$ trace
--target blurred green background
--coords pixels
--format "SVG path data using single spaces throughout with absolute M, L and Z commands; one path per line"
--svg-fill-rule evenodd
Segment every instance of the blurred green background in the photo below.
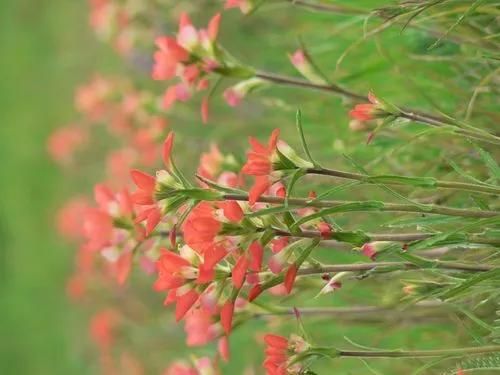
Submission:
M 3 0 L 0 16 L 0 246 L 0 374 L 93 374 L 96 370 L 96 353 L 88 346 L 86 314 L 67 300 L 64 291 L 66 280 L 72 269 L 74 249 L 60 241 L 54 231 L 53 216 L 57 207 L 73 192 L 89 193 L 92 181 L 79 185 L 88 176 L 72 181 L 65 177 L 47 157 L 45 143 L 51 130 L 74 119 L 73 88 L 97 71 L 112 74 L 129 69 L 106 44 L 99 43 L 88 27 L 88 9 L 85 1 L 49 0 Z M 337 98 L 280 88 L 266 92 L 236 110 L 214 102 L 211 126 L 201 127 L 196 103 L 180 106 L 171 117 L 180 143 L 185 145 L 180 165 L 192 169 L 201 150 L 216 139 L 224 151 L 232 151 L 242 156 L 241 150 L 250 134 L 265 138 L 273 127 L 282 127 L 286 140 L 295 146 L 294 114 L 297 107 L 302 109 L 311 146 L 318 158 L 332 165 L 346 164 L 340 155 L 347 151 L 363 164 L 374 159 L 383 149 L 407 146 L 405 139 L 389 138 L 381 139 L 368 149 L 364 146 L 365 134 L 353 134 L 348 129 L 346 111 Z M 329 74 L 334 71 L 336 58 L 361 35 L 362 22 L 353 23 L 341 17 L 296 11 L 285 5 L 257 13 L 254 18 L 242 20 L 240 15 L 234 12 L 224 16 L 222 41 L 238 58 L 268 69 L 294 74 L 285 54 L 297 48 L 296 36 L 303 35 L 313 46 L 311 51 Z M 444 60 L 423 62 L 404 60 L 411 53 L 424 53 L 431 38 L 409 29 L 402 38 L 398 30 L 393 30 L 376 43 L 367 43 L 352 53 L 334 77 L 364 93 L 370 89 L 404 104 L 427 105 L 416 93 L 423 91 L 441 99 L 450 90 L 465 96 L 462 82 L 446 87 L 447 79 L 456 75 L 458 67 Z M 421 348 L 432 347 L 444 342 L 451 346 L 460 338 L 448 325 L 430 324 L 391 330 L 386 327 L 345 326 L 332 319 L 310 327 L 320 341 L 342 340 L 343 335 L 366 343 L 375 341 L 382 346 L 411 348 L 417 342 Z M 263 358 L 260 349 L 248 350 L 255 330 L 262 327 L 261 322 L 253 322 L 232 337 L 233 361 L 223 369 L 225 374 L 241 374 L 240 358 L 257 363 Z M 422 154 L 422 145 L 410 146 L 393 157 L 399 168 L 412 159 L 416 172 L 429 171 L 428 162 L 445 155 L 453 156 L 452 140 L 448 151 L 440 148 L 436 137 Z M 378 303 L 385 296 L 368 283 L 359 289 L 349 288 L 329 304 L 342 305 L 352 302 Z M 165 360 L 157 366 L 164 366 L 182 352 L 178 343 L 168 342 L 170 350 L 158 350 L 154 358 Z M 335 368 L 345 374 L 364 374 L 368 371 L 360 361 L 346 360 Z M 400 373 L 397 363 L 381 364 L 379 369 L 384 374 Z M 183 330 L 169 326 L 171 317 L 167 314 L 160 326 L 174 336 Z M 444 45 L 435 55 L 454 53 L 454 45 Z M 456 102 L 450 96 L 440 102 L 446 109 L 453 108 Z M 358 259 L 337 254 L 329 257 L 335 261 Z M 291 30 L 287 39 L 276 31 L 290 26 Z M 393 167 L 380 162 L 378 170 L 391 171 Z M 207 15 L 200 12 L 193 17 L 206 23 Z M 154 296 L 157 309 L 161 314 L 161 296 Z M 364 1 L 358 3 L 376 7 L 381 1 Z M 417 83 L 418 90 L 409 89 L 409 83 Z M 376 219 L 366 224 L 377 228 Z M 164 331 L 155 330 L 154 334 L 161 337 Z M 318 27 L 324 29 L 324 33 L 317 34 Z M 421 69 L 413 71 L 415 63 Z M 162 85 L 156 85 L 158 95 Z M 358 191 L 358 198 L 366 194 Z
M 88 26 L 88 9 L 85 1 L 50 0 L 2 0 L 0 15 L 0 116 L 2 124 L 0 130 L 0 305 L 0 374 L 74 374 L 85 373 L 86 361 L 76 349 L 74 343 L 86 339 L 86 330 L 76 308 L 71 308 L 64 291 L 66 281 L 73 264 L 73 249 L 62 243 L 55 233 L 53 216 L 56 209 L 74 187 L 47 157 L 45 143 L 50 131 L 74 118 L 73 95 L 75 86 L 95 70 L 106 70 L 119 64 L 114 54 L 97 41 Z

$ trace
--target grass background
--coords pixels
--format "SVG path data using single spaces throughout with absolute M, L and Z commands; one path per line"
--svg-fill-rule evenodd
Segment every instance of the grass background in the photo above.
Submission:
M 95 71 L 116 73 L 130 69 L 106 46 L 98 42 L 87 26 L 87 8 L 84 1 L 47 0 L 3 0 L 0 16 L 0 114 L 0 333 L 0 374 L 91 374 L 96 372 L 95 355 L 87 341 L 85 313 L 68 302 L 63 291 L 72 266 L 73 249 L 59 241 L 53 230 L 53 214 L 62 201 L 73 192 L 91 192 L 87 176 L 76 181 L 67 179 L 46 157 L 45 140 L 54 128 L 71 120 L 75 116 L 72 97 L 75 86 L 89 77 Z M 294 144 L 294 114 L 297 107 L 302 107 L 307 132 L 318 159 L 337 166 L 345 163 L 340 154 L 346 151 L 363 163 L 370 161 L 387 147 L 402 146 L 406 140 L 390 139 L 382 140 L 369 149 L 363 146 L 365 134 L 352 134 L 347 129 L 347 115 L 339 100 L 329 96 L 279 88 L 263 93 L 259 99 L 251 99 L 236 111 L 215 102 L 210 127 L 201 127 L 196 103 L 179 106 L 171 117 L 182 149 L 182 166 L 192 168 L 200 150 L 215 138 L 223 149 L 241 154 L 241 148 L 250 134 L 265 138 L 272 127 L 281 126 L 286 139 Z M 321 15 L 275 7 L 259 13 L 252 19 L 244 20 L 235 12 L 225 15 L 221 40 L 236 56 L 255 65 L 293 74 L 285 53 L 291 51 L 297 46 L 295 37 L 300 34 L 313 46 L 311 50 L 328 73 L 333 71 L 336 57 L 360 35 L 361 22 L 351 28 L 343 17 Z M 380 44 L 367 43 L 354 52 L 336 73 L 335 78 L 363 92 L 372 89 L 384 96 L 406 104 L 424 105 L 408 86 L 409 71 L 415 84 L 439 98 L 446 90 L 446 80 L 455 73 L 452 64 L 437 62 L 422 65 L 416 73 L 406 58 L 409 53 L 419 53 L 425 49 L 426 37 L 410 30 L 401 38 L 397 30 L 386 34 Z M 450 326 L 431 324 L 412 328 L 371 326 L 345 326 L 331 319 L 310 326 L 320 341 L 341 340 L 344 335 L 361 342 L 368 336 L 384 347 L 437 347 L 441 342 L 452 346 L 457 339 Z M 241 373 L 241 358 L 258 364 L 262 357 L 260 350 L 249 350 L 249 337 L 263 324 L 254 321 L 232 337 L 233 361 L 223 369 L 228 375 Z M 171 317 L 166 315 L 146 328 L 159 336 L 167 349 L 154 354 L 160 368 L 184 351 L 170 338 L 183 331 L 171 326 Z M 349 288 L 329 304 L 344 304 L 360 298 L 367 303 L 377 303 L 380 298 L 390 298 L 391 290 L 381 291 L 365 283 L 361 288 Z M 424 169 L 429 161 L 453 149 L 444 150 L 427 146 L 425 154 L 418 145 L 395 157 L 396 163 L 400 168 L 411 158 Z M 346 374 L 368 373 L 364 365 L 352 359 L 334 365 L 336 370 Z M 385 374 L 398 373 L 405 363 L 375 364 Z M 455 100 L 448 98 L 441 103 L 452 109 Z M 453 46 L 446 46 L 436 54 L 453 52 Z M 342 255 L 333 255 L 329 260 L 342 261 Z M 358 4 L 379 5 L 378 1 L 365 1 Z M 162 85 L 145 84 L 160 92 Z M 288 37 L 283 39 L 279 29 L 288 31 Z M 154 296 L 154 303 L 160 304 L 161 296 Z M 201 11 L 195 18 L 207 20 Z M 451 90 L 463 91 L 459 84 Z M 391 170 L 382 164 L 379 170 Z M 335 32 L 341 25 L 344 32 Z

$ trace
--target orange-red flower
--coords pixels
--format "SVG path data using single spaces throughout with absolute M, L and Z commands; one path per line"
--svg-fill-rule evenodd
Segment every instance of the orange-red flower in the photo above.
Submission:
M 249 200 L 250 204 L 254 204 L 263 193 L 276 181 L 270 176 L 273 171 L 273 163 L 276 156 L 278 138 L 280 133 L 279 129 L 275 129 L 272 133 L 268 142 L 267 146 L 263 145 L 254 138 L 250 138 L 249 140 L 252 150 L 247 153 L 247 161 L 242 169 L 242 173 L 249 175 L 256 176 L 255 182 L 249 192 Z
M 379 104 L 379 100 L 371 93 L 368 94 L 369 103 L 358 104 L 348 113 L 351 117 L 360 121 L 366 121 L 373 120 L 377 111 Z
M 287 368 L 289 341 L 288 339 L 282 336 L 271 334 L 265 334 L 264 340 L 266 344 L 266 348 L 265 353 L 266 355 L 263 366 L 265 368 L 268 375 L 286 375 L 287 373 L 286 367 Z
M 136 217 L 135 222 L 138 223 L 145 221 L 146 223 L 146 235 L 149 235 L 156 227 L 160 222 L 163 214 L 155 196 L 157 188 L 157 184 L 161 186 L 165 179 L 169 180 L 170 176 L 168 172 L 164 171 L 158 171 L 156 179 L 155 177 L 141 171 L 135 169 L 130 171 L 131 176 L 134 183 L 137 187 L 137 190 L 132 195 L 132 200 L 136 205 L 147 206 Z M 174 133 L 170 132 L 166 138 L 163 145 L 162 154 L 163 161 L 166 168 L 170 168 L 170 160 L 174 138 Z

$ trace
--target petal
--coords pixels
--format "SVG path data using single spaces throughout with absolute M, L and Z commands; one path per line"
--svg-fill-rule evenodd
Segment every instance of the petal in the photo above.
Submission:
M 211 41 L 215 41 L 217 37 L 218 32 L 221 18 L 221 14 L 217 12 L 211 19 L 208 25 L 208 34 Z
M 173 146 L 174 137 L 174 133 L 172 130 L 167 136 L 165 140 L 163 145 L 162 154 L 164 165 L 168 168 L 170 164 L 170 160 L 172 148 Z
M 255 272 L 260 272 L 262 267 L 263 252 L 263 248 L 261 244 L 257 241 L 254 241 L 249 247 L 249 251 L 251 255 L 251 261 L 249 266 L 250 270 L 254 271 Z
M 257 298 L 262 292 L 262 288 L 260 284 L 256 284 L 249 292 L 248 298 L 249 302 L 251 302 Z
M 176 321 L 179 322 L 197 301 L 199 296 L 197 292 L 194 290 L 190 290 L 190 291 L 179 297 L 177 299 L 175 315 L 176 317 Z
M 132 178 L 137 187 L 138 187 L 143 190 L 148 191 L 153 191 L 155 186 L 155 178 L 152 176 L 141 171 L 134 169 L 130 171 L 130 173 Z
M 222 207 L 224 215 L 227 219 L 231 221 L 236 223 L 241 221 L 243 219 L 244 215 L 244 214 L 240 206 L 237 201 L 227 201 L 220 203 L 221 208 Z
M 244 255 L 242 255 L 238 260 L 233 268 L 232 273 L 232 281 L 235 288 L 240 289 L 242 286 L 245 280 L 246 273 L 248 268 L 249 262 L 248 258 Z
M 277 145 L 279 135 L 280 133 L 280 129 L 274 129 L 270 137 L 268 145 L 269 150 L 272 151 L 276 148 L 276 143 Z
M 291 291 L 297 274 L 298 269 L 295 263 L 291 265 L 287 271 L 285 276 L 284 283 L 287 292 L 289 295 Z
M 149 214 L 147 218 L 146 225 L 146 236 L 149 236 L 159 223 L 161 220 L 161 213 L 160 209 L 155 207 Z
M 234 311 L 234 303 L 230 301 L 227 301 L 221 309 L 220 316 L 220 321 L 225 333 L 228 335 L 230 334 L 232 327 L 232 322 Z
M 265 343 L 269 346 L 286 350 L 288 347 L 288 339 L 282 336 L 273 334 L 265 334 L 264 339 Z

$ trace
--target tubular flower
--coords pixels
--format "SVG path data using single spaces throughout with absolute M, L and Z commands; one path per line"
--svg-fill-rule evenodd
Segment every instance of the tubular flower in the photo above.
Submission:
M 358 104 L 348 113 L 352 118 L 361 121 L 369 121 L 374 119 L 386 112 L 381 110 L 380 105 L 380 101 L 376 98 L 374 94 L 370 92 L 368 95 L 369 103 Z
M 242 13 L 247 14 L 253 9 L 254 5 L 253 5 L 251 0 L 226 0 L 224 7 L 225 9 L 238 8 L 239 8 Z
M 290 60 L 292 64 L 305 78 L 314 83 L 319 84 L 324 84 L 327 82 L 321 76 L 317 74 L 312 63 L 311 62 L 309 57 L 307 53 L 302 49 L 297 49 L 293 54 L 289 55 Z
M 249 192 L 249 202 L 251 205 L 255 204 L 259 197 L 276 183 L 286 173 L 301 168 L 311 168 L 312 164 L 298 156 L 293 149 L 284 142 L 278 140 L 280 129 L 275 129 L 272 133 L 266 146 L 262 144 L 252 137 L 249 140 L 252 150 L 247 153 L 247 160 L 242 169 L 242 173 L 248 175 L 255 176 L 255 181 Z M 276 195 L 281 196 L 285 193 L 285 189 L 280 187 L 276 191 Z
M 205 269 L 210 269 L 228 254 L 229 251 L 236 248 L 236 243 L 231 235 L 232 231 L 238 232 L 239 224 L 243 218 L 243 212 L 238 203 L 234 202 L 221 202 L 216 205 L 205 202 L 199 203 L 190 213 L 187 217 L 183 225 L 184 241 L 197 252 L 203 256 Z
M 95 199 L 99 207 L 88 208 L 83 216 L 83 234 L 87 241 L 86 247 L 90 250 L 96 251 L 101 250 L 105 247 L 115 244 L 120 241 L 122 236 L 119 236 L 121 229 L 114 227 L 114 221 L 120 221 L 126 227 L 133 228 L 132 217 L 134 215 L 130 195 L 126 189 L 116 194 L 103 185 L 98 184 L 95 188 Z
M 219 66 L 215 52 L 215 47 L 220 21 L 220 14 L 216 14 L 210 21 L 206 29 L 197 30 L 193 25 L 187 14 L 183 13 L 180 18 L 178 32 L 176 38 L 161 36 L 156 39 L 157 50 L 154 55 L 154 63 L 151 77 L 156 80 L 168 80 L 178 77 L 180 82 L 169 87 L 166 91 L 163 98 L 163 108 L 168 109 L 177 101 L 188 101 L 192 95 L 193 91 L 208 89 L 207 75 Z M 204 124 L 208 121 L 208 97 L 202 101 L 201 113 Z
M 157 291 L 164 291 L 168 292 L 167 298 L 165 304 L 176 303 L 176 309 L 175 313 L 177 321 L 181 320 L 199 299 L 201 292 L 197 287 L 199 278 L 202 271 L 199 270 L 200 260 L 197 254 L 186 245 L 181 250 L 181 255 L 165 249 L 161 249 L 161 255 L 156 263 L 157 273 L 157 279 L 154 284 L 153 288 Z M 200 284 L 209 284 L 213 279 L 213 274 Z
M 179 361 L 175 362 L 166 369 L 161 375 L 215 375 L 219 373 L 219 371 L 216 363 L 206 356 L 201 358 L 192 360 L 192 364 L 184 361 Z
M 233 86 L 226 89 L 223 95 L 226 102 L 229 106 L 234 107 L 238 106 L 244 98 L 250 93 L 254 91 L 267 85 L 267 84 L 263 79 L 253 77 L 249 79 L 242 81 Z
M 271 176 L 274 171 L 273 163 L 277 162 L 279 157 L 277 154 L 277 144 L 280 131 L 276 128 L 272 133 L 268 142 L 267 146 L 263 145 L 254 138 L 250 138 L 249 140 L 252 150 L 247 153 L 247 161 L 242 169 L 242 173 L 248 175 L 256 176 L 255 181 L 249 192 L 249 202 L 252 206 L 258 199 L 273 183 L 277 181 L 277 178 Z
M 364 244 L 361 248 L 362 254 L 374 261 L 378 253 L 386 247 L 390 242 L 386 241 L 376 241 L 374 242 L 369 242 Z
M 309 348 L 309 344 L 301 337 L 293 335 L 288 339 L 282 336 L 273 334 L 266 334 L 264 337 L 264 341 L 266 345 L 265 355 L 266 355 L 263 365 L 268 375 L 279 375 L 296 374 L 300 373 L 303 369 L 300 363 L 290 365 L 290 363 L 294 358 L 295 355 L 303 352 Z
M 132 195 L 133 203 L 140 206 L 145 206 L 142 211 L 135 219 L 136 223 L 146 221 L 146 235 L 149 235 L 156 227 L 167 212 L 179 207 L 186 202 L 173 197 L 175 192 L 183 187 L 181 183 L 171 174 L 166 170 L 161 170 L 157 172 L 155 177 L 138 170 L 131 170 L 130 174 L 134 183 L 138 188 Z M 165 141 L 163 147 L 163 161 L 166 168 L 170 168 L 170 154 L 172 149 L 174 134 L 170 132 Z
M 220 328 L 218 329 L 214 321 L 213 316 L 209 309 L 203 306 L 199 306 L 201 307 L 193 309 L 186 314 L 185 319 L 185 324 L 184 329 L 187 335 L 186 342 L 187 346 L 202 346 L 214 340 L 219 332 Z

